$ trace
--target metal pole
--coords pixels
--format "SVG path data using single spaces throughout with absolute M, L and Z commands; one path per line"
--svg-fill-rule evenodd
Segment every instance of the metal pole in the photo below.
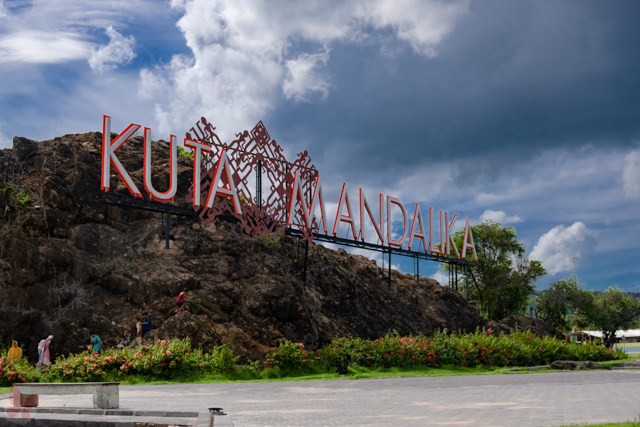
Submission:
M 419 283 L 420 274 L 419 273 L 419 257 L 416 257 L 417 263 L 417 282 Z
M 458 291 L 458 266 L 456 263 L 455 268 L 455 283 L 456 291 Z
M 468 267 L 469 266 L 465 265 L 465 290 L 467 302 L 469 299 L 468 282 Z
M 304 266 L 303 275 L 303 287 L 306 287 L 307 266 L 308 262 L 308 255 L 309 243 L 310 242 L 306 241 L 305 254 Z
M 166 213 L 166 244 L 165 248 L 168 249 L 169 249 L 169 239 L 170 221 L 170 214 L 168 210 Z
M 259 210 L 262 210 L 262 191 L 261 170 L 261 160 L 258 160 L 257 164 L 256 173 L 256 199 L 257 205 Z
M 391 282 L 391 250 L 389 250 L 389 254 L 388 265 L 389 275 L 388 279 L 389 283 L 389 288 L 391 288 L 392 287 Z
M 285 167 L 285 178 L 284 176 L 285 182 L 285 203 L 283 207 L 284 209 L 284 220 L 286 223 L 287 219 L 287 211 L 286 211 L 288 204 L 288 183 L 287 178 L 289 170 L 288 169 L 288 164 L 286 164 Z

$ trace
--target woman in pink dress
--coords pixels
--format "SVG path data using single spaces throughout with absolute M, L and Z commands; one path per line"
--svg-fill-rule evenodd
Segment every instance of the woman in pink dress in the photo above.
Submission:
M 38 345 L 39 360 L 36 366 L 49 365 L 51 364 L 49 347 L 52 339 L 53 339 L 53 335 L 49 335 L 46 339 L 40 341 Z

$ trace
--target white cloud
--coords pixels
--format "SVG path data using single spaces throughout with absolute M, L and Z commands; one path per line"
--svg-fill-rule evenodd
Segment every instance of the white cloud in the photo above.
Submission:
M 76 34 L 65 32 L 49 32 L 34 30 L 25 30 L 8 34 L 0 37 L 0 63 L 7 62 L 17 62 L 38 64 L 49 63 L 49 64 L 84 59 L 89 56 L 90 48 L 89 43 L 79 39 Z
M 557 226 L 541 236 L 534 248 L 529 257 L 532 260 L 540 260 L 549 273 L 553 275 L 557 273 L 571 271 L 572 267 L 571 256 L 575 254 L 576 258 L 593 250 L 597 239 L 595 233 L 587 228 L 582 222 L 576 222 L 567 228 L 563 225 Z
M 431 278 L 436 280 L 440 285 L 444 286 L 448 286 L 449 282 L 449 280 L 448 275 L 439 270 L 434 274 Z
M 7 148 L 11 148 L 12 146 L 12 141 L 8 138 L 2 133 L 0 131 L 0 149 Z
M 401 2 L 387 0 L 340 2 L 304 2 L 284 1 L 276 4 L 259 0 L 174 0 L 171 4 L 174 8 L 183 9 L 185 14 L 177 23 L 193 53 L 193 58 L 176 55 L 166 67 L 141 72 L 142 92 L 147 90 L 154 74 L 168 83 L 163 98 L 158 100 L 156 116 L 163 133 L 172 129 L 189 127 L 202 115 L 225 125 L 218 128 L 223 138 L 232 137 L 233 133 L 251 126 L 267 112 L 281 94 L 295 101 L 308 100 L 313 93 L 326 97 L 330 87 L 327 77 L 318 72 L 318 68 L 329 60 L 330 44 L 335 43 L 358 43 L 369 36 L 370 31 L 390 29 L 399 40 L 407 41 L 417 53 L 430 57 L 436 54 L 436 47 L 453 28 L 457 21 L 468 9 L 468 1 L 447 2 L 408 0 Z M 318 48 L 323 48 L 324 52 L 318 54 Z
M 629 154 L 625 157 L 625 165 L 622 173 L 623 185 L 625 196 L 631 199 L 640 199 L 640 150 L 629 152 Z
M 308 101 L 308 95 L 314 92 L 318 92 L 322 94 L 323 99 L 328 96 L 329 86 L 325 76 L 320 75 L 316 70 L 319 64 L 326 64 L 329 58 L 329 50 L 325 49 L 322 53 L 313 54 L 303 53 L 295 59 L 286 61 L 285 66 L 287 70 L 287 76 L 283 84 L 283 92 L 286 98 L 292 98 L 298 101 Z
M 134 36 L 125 37 L 116 31 L 111 25 L 106 28 L 106 34 L 110 37 L 110 42 L 106 45 L 102 45 L 97 49 L 91 47 L 91 55 L 88 62 L 93 71 L 101 73 L 115 68 L 120 64 L 129 64 L 136 56 L 133 47 L 135 43 Z
M 503 224 L 517 223 L 523 221 L 519 216 L 515 215 L 511 216 L 507 216 L 505 212 L 501 211 L 485 210 L 481 217 L 480 216 L 481 221 L 488 220 L 498 223 Z

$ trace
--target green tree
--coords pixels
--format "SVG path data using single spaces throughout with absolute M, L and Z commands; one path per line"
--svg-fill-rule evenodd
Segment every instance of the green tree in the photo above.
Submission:
M 630 295 L 617 288 L 611 287 L 604 292 L 596 293 L 579 288 L 571 295 L 571 302 L 576 312 L 578 325 L 585 327 L 592 327 L 603 332 L 603 340 L 607 348 L 611 347 L 615 342 L 615 333 L 619 330 L 624 330 L 632 328 L 636 319 L 640 316 L 640 300 L 636 299 Z
M 476 301 L 488 319 L 498 321 L 512 314 L 523 313 L 528 305 L 531 292 L 535 289 L 534 283 L 546 273 L 540 261 L 531 261 L 524 258 L 526 249 L 523 243 L 517 239 L 516 230 L 512 227 L 503 227 L 501 224 L 486 220 L 471 227 L 478 259 L 477 265 L 469 269 L 470 293 L 470 298 Z M 453 234 L 454 241 L 458 248 L 462 247 L 464 236 L 464 229 Z M 467 251 L 467 259 L 472 260 L 471 254 Z
M 579 289 L 579 286 L 573 277 L 569 279 L 564 279 L 551 283 L 549 289 L 544 291 L 536 299 L 536 310 L 538 318 L 552 325 L 557 329 L 566 330 L 570 328 L 568 314 L 573 309 L 572 301 Z

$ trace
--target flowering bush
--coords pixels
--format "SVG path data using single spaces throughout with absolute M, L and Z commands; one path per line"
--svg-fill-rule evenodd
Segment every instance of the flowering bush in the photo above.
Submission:
M 281 369 L 296 369 L 305 368 L 309 363 L 313 364 L 316 360 L 315 353 L 311 352 L 312 357 L 309 357 L 309 353 L 304 349 L 304 345 L 299 343 L 293 343 L 289 341 L 280 343 L 279 348 L 273 353 L 266 356 L 267 361 L 266 363 Z
M 27 382 L 34 382 L 36 379 L 36 373 L 34 367 L 24 360 L 13 362 L 6 357 L 0 357 L 0 386 L 9 386 L 14 383 Z
M 314 353 L 305 351 L 303 345 L 285 342 L 272 354 L 267 356 L 267 361 L 271 366 L 286 369 L 303 369 L 310 366 L 346 366 L 352 364 L 368 367 L 393 367 L 408 368 L 421 366 L 436 367 L 444 365 L 455 365 L 463 367 L 483 366 L 527 366 L 537 364 L 548 364 L 555 360 L 600 361 L 613 360 L 624 355 L 594 344 L 585 345 L 566 342 L 549 337 L 539 337 L 528 332 L 519 331 L 509 335 L 496 335 L 488 330 L 471 334 L 455 334 L 447 335 L 446 331 L 435 334 L 431 339 L 420 336 L 402 337 L 395 333 L 373 341 L 359 338 L 339 338 L 326 345 Z
M 166 379 L 189 375 L 198 372 L 222 374 L 233 369 L 237 358 L 233 357 L 232 353 L 226 345 L 216 347 L 208 354 L 199 349 L 192 349 L 189 340 L 170 340 L 169 341 L 159 340 L 153 345 L 134 348 L 116 349 L 109 349 L 100 354 L 90 351 L 90 346 L 85 352 L 58 358 L 55 363 L 43 371 L 43 381 L 76 381 L 81 382 L 102 381 L 121 378 L 125 376 L 152 376 Z

